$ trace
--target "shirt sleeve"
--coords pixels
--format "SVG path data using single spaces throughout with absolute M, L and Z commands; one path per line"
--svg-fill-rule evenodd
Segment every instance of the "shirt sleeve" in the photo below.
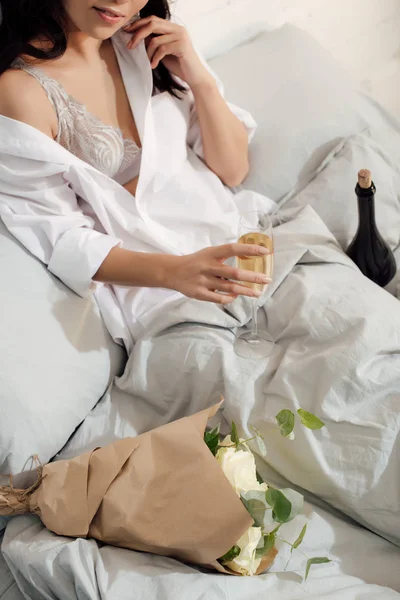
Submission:
M 94 230 L 94 220 L 83 213 L 79 206 L 76 194 L 63 177 L 63 166 L 51 163 L 11 156 L 0 157 L 0 216 L 10 233 L 37 258 L 47 265 L 48 269 L 76 293 L 83 297 L 94 291 L 96 284 L 93 277 L 113 247 L 121 244 L 119 239 Z

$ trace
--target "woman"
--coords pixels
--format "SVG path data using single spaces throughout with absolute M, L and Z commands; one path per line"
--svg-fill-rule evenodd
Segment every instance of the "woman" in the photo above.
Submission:
M 223 263 L 232 256 L 266 253 L 265 248 L 235 244 L 240 201 L 247 210 L 260 203 L 268 211 L 273 203 L 252 193 L 233 195 L 225 186 L 238 186 L 248 173 L 248 140 L 255 128 L 249 114 L 225 103 L 216 80 L 195 52 L 185 28 L 172 22 L 166 0 L 0 0 L 3 18 L 0 28 L 0 125 L 1 131 L 0 214 L 8 229 L 57 276 L 81 296 L 95 288 L 108 327 L 116 341 L 123 341 L 128 349 L 140 330 L 141 316 L 165 306 L 165 302 L 182 301 L 182 295 L 225 305 L 240 295 L 253 297 L 261 294 L 242 283 L 269 283 L 269 279 L 257 274 L 233 268 Z

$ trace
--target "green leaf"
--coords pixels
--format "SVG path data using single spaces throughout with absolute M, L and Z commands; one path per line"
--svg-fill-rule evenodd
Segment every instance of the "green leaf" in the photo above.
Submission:
M 303 425 L 308 428 L 312 430 L 316 430 L 320 429 L 326 425 L 317 417 L 311 413 L 300 408 L 297 412 L 300 418 Z
M 265 499 L 265 492 L 248 492 L 244 495 L 241 495 L 241 499 L 246 509 L 254 521 L 255 526 L 259 527 L 263 527 L 264 519 L 265 512 L 270 509 Z
M 238 446 L 240 442 L 236 424 L 234 423 L 236 422 L 232 422 L 232 426 L 231 437 L 232 442 L 236 445 L 236 447 Z
M 210 431 L 210 434 L 214 436 L 217 435 L 219 436 L 220 434 L 220 424 L 218 424 L 215 428 Z
M 296 516 L 303 512 L 304 504 L 304 498 L 301 494 L 294 490 L 290 488 L 280 489 L 280 491 L 286 498 L 291 504 L 291 511 L 288 519 L 286 522 L 293 520 Z
M 221 562 L 229 562 L 235 559 L 240 554 L 241 550 L 239 546 L 235 545 L 222 557 L 218 560 Z
M 263 455 L 263 457 L 267 455 L 267 450 L 264 442 L 264 438 L 260 431 L 256 428 L 256 427 L 252 426 L 250 428 L 254 433 L 255 434 L 259 452 L 262 457 Z
M 303 511 L 304 499 L 302 495 L 289 488 L 280 490 L 269 489 L 267 492 L 259 491 L 249 491 L 241 495 L 242 502 L 253 519 L 257 527 L 261 527 L 264 534 L 269 534 L 278 530 L 281 525 L 276 526 L 276 523 L 285 523 L 290 521 Z
M 276 535 L 273 533 L 264 536 L 263 540 L 263 544 L 262 546 L 257 548 L 256 553 L 256 558 L 261 558 L 268 554 L 273 547 L 275 546 L 276 540 Z
M 305 575 L 305 581 L 307 580 L 311 566 L 316 564 L 320 564 L 329 563 L 332 561 L 326 557 L 316 557 L 314 558 L 310 558 L 307 562 L 306 570 Z
M 276 527 L 276 521 L 274 521 L 272 514 L 272 510 L 267 501 L 265 496 L 265 492 L 261 491 L 249 491 L 241 495 L 242 502 L 254 521 L 254 526 L 261 527 L 263 534 L 269 535 Z
M 280 524 L 272 531 L 270 532 L 273 534 L 279 533 L 278 532 L 279 530 L 282 526 L 282 524 Z
M 204 440 L 206 444 L 214 456 L 217 454 L 219 444 L 220 432 L 220 425 L 219 425 L 210 431 L 206 431 L 204 435 Z
M 258 447 L 260 455 L 264 457 L 267 455 L 267 451 L 263 438 L 257 435 L 256 438 L 256 440 Z
M 301 531 L 301 532 L 296 540 L 293 544 L 292 547 L 291 552 L 299 547 L 303 541 L 307 530 L 307 524 L 305 524 Z
M 280 490 L 270 489 L 266 492 L 265 496 L 268 503 L 273 509 L 273 513 L 272 515 L 274 520 L 281 523 L 286 523 L 290 518 L 292 507 L 291 503 Z
M 293 412 L 289 410 L 281 410 L 276 417 L 277 422 L 280 427 L 281 436 L 285 437 L 289 436 L 292 432 L 294 428 L 295 424 L 295 416 Z

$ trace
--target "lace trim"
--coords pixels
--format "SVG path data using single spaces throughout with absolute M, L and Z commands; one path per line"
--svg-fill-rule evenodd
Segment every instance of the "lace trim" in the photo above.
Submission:
M 124 137 L 122 130 L 106 124 L 88 111 L 84 105 L 68 94 L 62 85 L 39 69 L 28 64 L 20 58 L 13 63 L 13 67 L 23 70 L 37 79 L 45 90 L 52 105 L 57 113 L 58 123 L 58 130 L 56 141 L 76 156 L 87 162 L 109 176 L 115 176 L 141 155 L 141 150 L 133 140 Z

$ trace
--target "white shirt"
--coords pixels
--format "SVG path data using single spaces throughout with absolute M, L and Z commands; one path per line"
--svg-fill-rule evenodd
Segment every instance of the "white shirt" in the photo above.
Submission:
M 126 34 L 119 33 L 112 39 L 142 145 L 142 161 L 137 191 L 135 198 L 120 185 L 131 179 L 129 172 L 124 172 L 124 181 L 117 182 L 76 157 L 35 128 L 0 115 L 0 215 L 9 231 L 34 255 L 46 264 L 49 270 L 80 296 L 95 292 L 106 324 L 115 341 L 124 343 L 129 353 L 135 339 L 143 334 L 153 318 L 171 303 L 191 301 L 173 290 L 147 288 L 131 288 L 94 283 L 92 278 L 112 248 L 117 245 L 135 251 L 183 255 L 208 247 L 237 240 L 239 213 L 261 205 L 268 213 L 274 206 L 273 201 L 253 192 L 232 193 L 204 163 L 200 130 L 192 94 L 187 94 L 182 101 L 165 92 L 152 97 L 153 83 L 152 72 L 144 43 L 131 52 L 125 46 Z M 251 140 L 256 127 L 251 115 L 233 105 L 229 105 L 234 114 L 245 124 Z

